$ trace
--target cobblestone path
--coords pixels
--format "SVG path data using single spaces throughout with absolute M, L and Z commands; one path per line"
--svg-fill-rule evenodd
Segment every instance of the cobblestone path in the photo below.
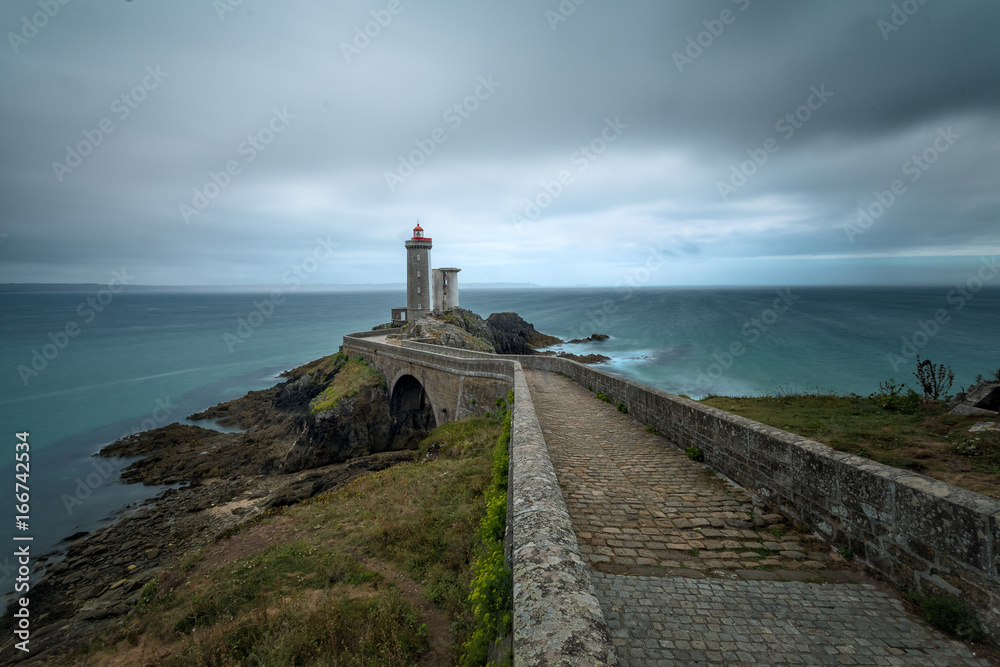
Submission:
M 899 601 L 880 591 L 856 564 L 847 562 L 825 544 L 756 505 L 751 497 L 673 447 L 572 380 L 552 373 L 525 370 L 535 408 L 583 555 L 592 568 L 592 578 L 622 665 L 982 665 L 965 646 L 930 630 L 908 617 Z

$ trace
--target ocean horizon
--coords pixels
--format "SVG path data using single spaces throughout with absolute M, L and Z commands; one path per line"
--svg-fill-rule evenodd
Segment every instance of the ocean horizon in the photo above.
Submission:
M 97 288 L 47 291 L 0 291 L 4 311 L 0 355 L 7 376 L 0 397 L 8 433 L 30 432 L 33 555 L 53 551 L 67 537 L 90 531 L 163 489 L 118 483 L 118 472 L 131 461 L 95 459 L 93 453 L 122 436 L 184 420 L 187 415 L 279 382 L 281 372 L 337 351 L 344 335 L 389 321 L 389 310 L 406 302 L 403 290 L 369 290 L 317 292 L 268 290 L 127 289 L 114 293 Z M 949 365 L 956 372 L 953 393 L 1000 368 L 1000 286 L 924 286 L 677 288 L 621 286 L 617 288 L 462 288 L 461 305 L 485 317 L 494 312 L 515 311 L 540 331 L 567 340 L 602 333 L 611 336 L 607 341 L 558 345 L 555 349 L 578 353 L 600 353 L 612 358 L 601 368 L 670 392 L 700 398 L 706 395 L 757 395 L 777 392 L 870 393 L 890 377 L 919 389 L 913 374 L 918 356 Z M 0 556 L 0 591 L 10 590 L 13 582 L 13 558 Z M 12 455 L 0 468 L 12 478 L 14 470 Z M 9 525 L 2 533 L 9 540 L 15 531 Z

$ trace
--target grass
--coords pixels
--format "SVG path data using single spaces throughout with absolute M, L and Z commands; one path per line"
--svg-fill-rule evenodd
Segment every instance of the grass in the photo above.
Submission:
M 868 397 L 807 394 L 757 397 L 729 397 L 713 396 L 703 399 L 702 403 L 824 443 L 837 450 L 854 454 L 891 466 L 915 471 L 992 497 L 1000 497 L 1000 432 L 969 433 L 968 429 L 983 417 L 948 414 L 948 405 L 942 401 L 923 401 L 909 397 Z M 886 398 L 899 399 L 887 403 Z
M 357 357 L 348 360 L 339 368 L 328 386 L 310 402 L 310 412 L 314 414 L 335 408 L 342 399 L 355 395 L 363 388 L 367 386 L 378 386 L 386 381 L 364 359 Z
M 498 416 L 489 417 L 473 417 L 445 424 L 433 430 L 420 444 L 418 450 L 418 460 L 424 460 L 431 457 L 442 458 L 452 458 L 464 456 L 474 451 L 489 451 L 496 439 L 495 430 Z
M 688 458 L 693 461 L 698 462 L 704 462 L 704 455 L 701 449 L 695 446 L 690 446 L 685 449 L 685 453 Z
M 918 607 L 929 624 L 935 628 L 962 640 L 983 641 L 985 637 L 983 630 L 975 616 L 965 604 L 956 598 L 916 592 L 904 589 L 900 591 L 906 599 Z
M 476 556 L 472 564 L 473 576 L 468 599 L 475 621 L 475 626 L 469 640 L 465 645 L 465 652 L 461 664 L 466 667 L 474 667 L 487 663 L 490 644 L 512 633 L 512 605 L 513 577 L 505 556 L 503 542 L 506 530 L 507 492 L 511 415 L 504 405 L 504 426 L 493 450 L 491 474 L 491 482 L 485 494 L 486 510 L 479 527 L 479 543 Z M 513 391 L 507 399 L 513 403 Z
M 478 623 L 469 600 L 476 556 L 482 552 L 481 530 L 487 511 L 487 488 L 498 488 L 494 473 L 503 423 L 501 419 L 472 418 L 433 430 L 423 444 L 426 459 L 358 477 L 346 486 L 285 509 L 189 556 L 183 563 L 143 588 L 138 606 L 116 627 L 93 640 L 81 655 L 89 664 L 130 655 L 138 664 L 148 660 L 147 647 L 155 647 L 160 665 L 409 665 L 419 663 L 434 642 L 451 652 L 449 664 L 457 664 Z

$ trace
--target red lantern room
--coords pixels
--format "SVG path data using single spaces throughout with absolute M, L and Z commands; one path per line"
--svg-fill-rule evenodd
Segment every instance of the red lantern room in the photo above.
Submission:
M 417 241 L 432 241 L 432 239 L 428 237 L 424 237 L 423 232 L 424 231 L 418 222 L 416 226 L 413 229 L 413 236 L 410 240 Z

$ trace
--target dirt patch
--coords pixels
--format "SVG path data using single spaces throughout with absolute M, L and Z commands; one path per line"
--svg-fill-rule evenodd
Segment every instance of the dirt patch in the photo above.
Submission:
M 302 530 L 296 528 L 294 520 L 279 514 L 265 524 L 257 524 L 250 526 L 245 530 L 229 537 L 220 540 L 208 546 L 196 565 L 184 577 L 184 581 L 189 581 L 218 568 L 257 554 L 276 544 L 292 542 Z

